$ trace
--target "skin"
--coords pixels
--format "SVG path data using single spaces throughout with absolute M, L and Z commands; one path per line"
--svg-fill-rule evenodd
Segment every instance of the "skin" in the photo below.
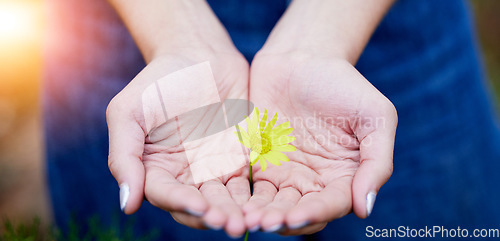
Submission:
M 127 215 L 136 212 L 144 199 L 156 206 L 171 213 L 176 221 L 194 228 L 223 228 L 232 237 L 242 236 L 246 228 L 241 207 L 248 199 L 250 195 L 248 177 L 248 169 L 243 169 L 230 175 L 198 185 L 194 185 L 185 181 L 188 169 L 181 168 L 186 164 L 178 158 L 183 150 L 178 147 L 169 147 L 148 141 L 141 103 L 142 92 L 154 81 L 174 71 L 209 60 L 221 100 L 228 98 L 248 99 L 248 81 L 249 65 L 242 55 L 237 51 L 226 32 L 206 3 L 200 5 L 198 1 L 150 1 L 146 3 L 135 1 L 125 1 L 121 0 L 114 3 L 119 13 L 128 17 L 124 19 L 137 42 L 148 64 L 110 103 L 107 110 L 110 150 L 108 163 L 110 169 L 118 184 L 127 183 L 130 187 L 130 196 L 124 211 Z M 161 8 L 176 9 L 175 14 L 166 16 L 162 14 L 161 20 L 153 16 L 162 12 L 154 12 Z M 183 21 L 186 16 L 205 19 L 203 21 Z M 151 10 L 151 14 L 142 15 L 136 12 Z M 143 36 L 156 36 L 152 40 Z M 172 135 L 166 132 L 165 136 Z
M 259 227 L 265 231 L 277 230 L 284 235 L 310 234 L 322 230 L 329 221 L 345 216 L 352 211 L 360 218 L 367 218 L 366 196 L 370 192 L 377 192 L 392 174 L 392 158 L 397 119 L 396 111 L 392 103 L 375 88 L 353 67 L 379 21 L 391 5 L 391 1 L 318 1 L 294 0 L 270 35 L 266 43 L 256 56 L 251 67 L 250 99 L 257 106 L 266 107 L 271 113 L 277 112 L 281 118 L 278 122 L 290 121 L 294 130 L 291 134 L 298 139 L 290 144 L 297 146 L 297 151 L 287 154 L 291 161 L 279 167 L 271 166 L 264 172 L 256 171 L 254 175 L 254 194 L 244 208 L 247 227 Z
M 287 154 L 291 161 L 278 166 L 269 166 L 265 172 L 260 172 L 258 166 L 254 175 L 255 193 L 244 207 L 248 227 L 259 225 L 263 230 L 272 230 L 282 223 L 284 227 L 295 227 L 307 221 L 310 225 L 297 230 L 286 230 L 282 234 L 298 234 L 318 232 L 330 221 L 344 216 L 353 210 L 360 217 L 364 219 L 367 215 L 365 199 L 369 191 L 377 192 L 382 184 L 390 177 L 392 170 L 392 147 L 394 140 L 396 121 L 396 113 L 393 105 L 345 60 L 308 58 L 293 60 L 294 56 L 286 55 L 259 56 L 252 68 L 252 77 L 251 98 L 257 106 L 266 106 L 270 112 L 278 112 L 279 122 L 290 121 L 294 129 L 292 133 L 298 139 L 291 143 L 297 147 L 297 151 Z
M 130 214 L 137 211 L 144 197 L 153 204 L 171 213 L 176 221 L 194 228 L 223 228 L 232 237 L 240 236 L 248 229 L 258 227 L 269 231 L 281 226 L 280 233 L 284 235 L 297 235 L 317 232 L 326 226 L 327 222 L 353 212 L 361 218 L 366 218 L 366 194 L 371 191 L 377 192 L 392 174 L 392 156 L 397 118 L 394 106 L 353 67 L 375 28 L 391 4 L 389 0 L 365 1 L 320 0 L 316 1 L 294 0 L 274 29 L 261 51 L 256 55 L 251 68 L 234 46 L 225 30 L 205 2 L 193 0 L 178 1 L 164 0 L 135 1 L 129 0 L 109 0 L 123 19 L 142 52 L 148 65 L 135 79 L 110 102 L 107 113 L 110 141 L 109 168 L 119 184 L 126 183 L 130 186 L 130 197 L 124 212 Z M 250 99 L 257 106 L 279 114 L 279 123 L 292 119 L 294 143 L 298 150 L 288 154 L 290 161 L 279 167 L 269 165 L 265 172 L 260 172 L 257 164 L 254 169 L 254 195 L 250 197 L 247 169 L 242 169 L 230 175 L 198 185 L 193 185 L 183 181 L 183 163 L 174 154 L 180 150 L 148 142 L 140 103 L 142 91 L 155 80 L 169 73 L 209 59 L 221 98 Z M 317 124 L 304 126 L 293 120 L 312 120 Z M 378 124 L 369 120 L 384 120 Z

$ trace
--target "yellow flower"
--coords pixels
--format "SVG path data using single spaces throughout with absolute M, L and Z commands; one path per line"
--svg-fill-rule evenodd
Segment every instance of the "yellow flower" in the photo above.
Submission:
M 265 171 L 267 167 L 267 161 L 272 164 L 279 166 L 281 165 L 280 161 L 288 162 L 289 161 L 288 157 L 281 152 L 291 152 L 296 151 L 295 147 L 288 144 L 296 139 L 294 136 L 287 136 L 294 130 L 290 127 L 290 122 L 286 122 L 274 127 L 278 117 L 277 112 L 270 122 L 266 126 L 267 118 L 267 108 L 261 120 L 259 122 L 259 110 L 255 107 L 251 121 L 249 117 L 246 117 L 246 121 L 248 129 L 248 133 L 242 128 L 236 125 L 237 131 L 235 133 L 239 140 L 243 145 L 251 150 L 250 157 L 250 165 L 254 165 L 258 160 L 260 163 L 262 171 Z

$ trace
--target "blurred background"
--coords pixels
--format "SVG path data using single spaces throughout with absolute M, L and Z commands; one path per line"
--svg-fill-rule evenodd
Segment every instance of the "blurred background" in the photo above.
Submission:
M 43 0 L 0 0 L 0 224 L 8 221 L 15 223 L 23 223 L 32 222 L 34 217 L 40 217 L 42 224 L 50 224 L 51 214 L 48 198 L 43 159 L 43 136 L 40 112 L 39 89 L 39 84 L 43 69 L 42 65 L 43 43 L 46 39 L 44 35 L 45 21 L 45 14 Z M 475 16 L 478 35 L 478 39 L 481 45 L 485 67 L 488 73 L 491 90 L 497 93 L 497 103 L 500 103 L 500 43 L 500 0 L 471 0 Z
M 15 222 L 23 222 L 38 215 L 43 220 L 50 220 L 50 214 L 44 178 L 42 127 L 39 108 L 39 80 L 41 76 L 42 60 L 42 44 L 44 28 L 44 13 L 42 0 L 0 0 L 0 218 L 7 218 Z

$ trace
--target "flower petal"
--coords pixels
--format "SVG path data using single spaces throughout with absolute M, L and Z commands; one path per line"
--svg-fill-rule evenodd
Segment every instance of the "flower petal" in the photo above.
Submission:
M 235 127 L 237 130 L 237 132 L 241 132 L 242 134 L 242 138 L 250 139 L 249 138 L 249 136 L 247 132 L 243 128 L 238 125 L 235 125 Z
M 260 122 L 259 127 L 259 133 L 262 133 L 266 124 L 267 120 L 267 115 L 268 113 L 266 108 L 263 116 Z
M 251 146 L 248 138 L 245 138 L 244 135 L 249 135 L 244 132 L 234 132 L 234 133 L 236 136 L 239 142 L 245 146 L 245 147 L 250 148 L 251 148 Z M 241 134 L 241 138 L 240 136 Z
M 271 160 L 279 162 L 280 161 L 288 162 L 289 160 L 289 159 L 286 155 L 281 152 L 277 151 L 270 151 L 264 155 L 267 160 L 269 160 L 269 162 L 274 164 Z
M 247 117 L 245 118 L 247 125 L 248 133 L 251 134 L 256 133 L 256 128 L 253 124 L 249 117 Z
M 267 125 L 263 132 L 264 133 L 265 133 L 269 134 L 272 129 L 274 126 L 277 120 L 278 116 L 278 115 L 276 112 L 274 116 L 272 119 Z
M 271 139 L 272 146 L 278 146 L 282 145 L 287 144 L 297 139 L 295 138 L 297 137 L 289 136 L 273 136 Z
M 270 152 L 267 153 L 263 155 L 262 154 L 263 158 L 264 158 L 270 163 L 277 166 L 281 166 L 280 159 L 278 158 L 279 156 L 273 154 L 271 150 Z M 281 154 L 283 153 L 277 152 L 275 153 L 279 153 Z
M 286 145 L 274 146 L 273 145 L 271 149 L 272 151 L 287 152 L 291 152 L 296 151 L 296 147 L 291 145 L 286 144 Z
M 266 160 L 261 156 L 259 158 L 259 162 L 261 167 L 261 171 L 264 172 L 266 170 L 267 166 Z
M 271 131 L 270 137 L 271 135 L 271 137 L 276 136 L 286 136 L 290 134 L 293 130 L 293 128 L 279 128 L 281 129 L 276 128 L 272 130 Z
M 258 161 L 260 155 L 259 154 L 259 153 L 252 151 L 251 150 L 250 157 L 250 165 L 254 166 L 253 165 Z
M 239 131 L 234 132 L 234 133 L 238 139 L 238 141 L 244 145 L 245 147 L 249 148 L 251 147 L 250 142 L 250 138 L 247 132 L 242 128 L 238 125 L 235 126 L 235 128 Z
M 290 125 L 290 121 L 286 121 L 288 122 L 285 122 L 279 125 L 274 129 L 277 129 L 288 128 Z
M 257 107 L 256 108 L 255 106 L 254 111 L 252 114 L 252 133 L 256 132 L 258 128 L 259 124 L 259 111 Z

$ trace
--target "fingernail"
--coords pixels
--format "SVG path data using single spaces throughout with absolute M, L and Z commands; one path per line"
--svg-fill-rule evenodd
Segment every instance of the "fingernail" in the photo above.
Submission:
M 191 215 L 196 217 L 200 217 L 203 216 L 204 213 L 200 211 L 197 211 L 187 208 L 186 207 L 185 212 Z
M 283 224 L 277 224 L 273 226 L 272 226 L 264 231 L 269 233 L 273 232 L 280 232 L 278 231 L 282 230 L 283 226 Z
M 367 217 L 370 216 L 370 215 L 372 212 L 376 198 L 376 192 L 372 191 L 371 191 L 367 194 L 366 199 L 366 203 Z
M 308 225 L 309 223 L 309 221 L 307 220 L 305 221 L 300 223 L 294 224 L 292 224 L 288 225 L 288 228 L 293 230 L 302 228 Z
M 119 196 L 120 198 L 120 205 L 121 211 L 125 211 L 124 210 L 127 204 L 130 192 L 129 187 L 127 183 L 122 183 L 120 186 Z
M 229 237 L 233 239 L 239 239 L 244 235 L 242 234 L 236 235 L 228 234 Z
M 210 224 L 206 223 L 204 223 L 204 226 L 212 230 L 217 231 L 222 229 L 224 227 L 222 226 L 214 226 Z
M 253 227 L 248 230 L 248 231 L 252 233 L 258 231 L 260 229 L 260 225 L 257 225 Z

